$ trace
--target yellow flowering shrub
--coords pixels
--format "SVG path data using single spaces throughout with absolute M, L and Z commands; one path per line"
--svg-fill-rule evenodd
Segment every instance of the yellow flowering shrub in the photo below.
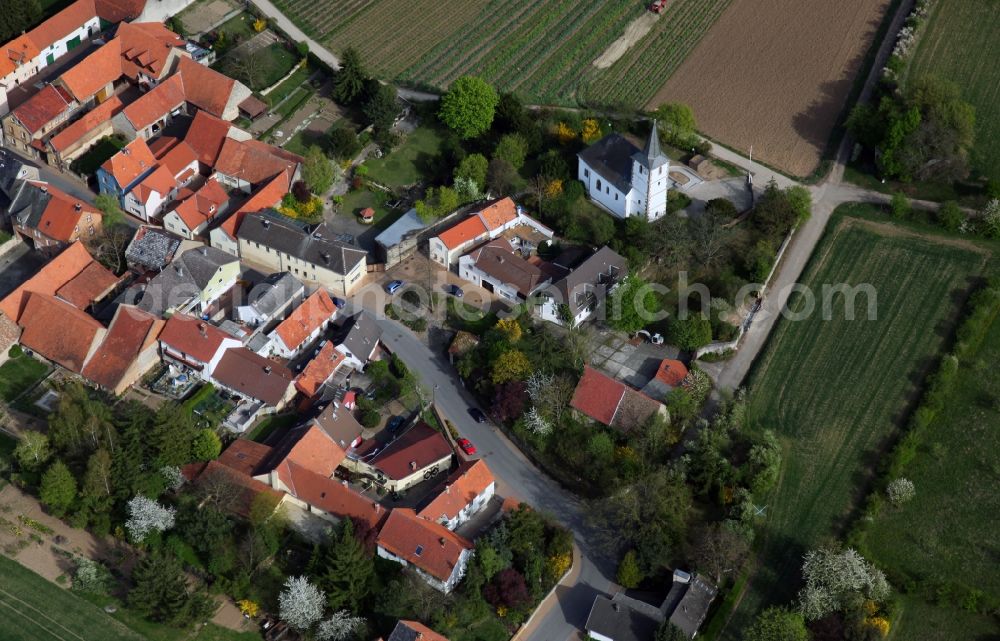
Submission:
M 563 122 L 559 122 L 555 127 L 553 133 L 560 143 L 564 145 L 576 139 L 577 135 L 576 131 L 569 125 Z
M 244 599 L 237 602 L 237 604 L 242 614 L 252 618 L 257 617 L 260 611 L 260 607 L 258 603 L 247 599 Z
M 547 558 L 546 563 L 546 567 L 548 574 L 554 582 L 558 580 L 569 570 L 572 563 L 572 557 L 570 553 L 564 553 Z
M 588 144 L 598 139 L 601 135 L 600 126 L 597 120 L 592 118 L 590 119 L 585 119 L 582 126 L 581 137 L 583 141 Z
M 522 330 L 517 320 L 513 318 L 506 318 L 498 320 L 495 327 L 511 344 L 521 341 L 522 336 Z
M 883 638 L 887 637 L 890 629 L 890 622 L 884 617 L 879 616 L 868 618 L 865 623 L 867 626 L 877 630 L 881 637 Z
M 267 26 L 267 22 L 263 18 L 259 18 L 254 21 L 253 26 L 254 31 L 258 33 L 262 32 Z
M 545 195 L 550 198 L 555 198 L 559 196 L 563 193 L 563 180 L 557 178 L 549 181 L 545 189 Z

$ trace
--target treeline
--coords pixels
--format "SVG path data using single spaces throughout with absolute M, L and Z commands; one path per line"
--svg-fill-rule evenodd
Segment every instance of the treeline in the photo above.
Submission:
M 0 42 L 7 42 L 39 23 L 43 16 L 43 11 L 39 0 L 5 0 L 0 15 Z

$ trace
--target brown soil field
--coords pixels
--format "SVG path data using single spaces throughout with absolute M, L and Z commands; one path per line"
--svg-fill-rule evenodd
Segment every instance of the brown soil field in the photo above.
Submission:
M 701 132 L 744 153 L 753 145 L 755 158 L 797 176 L 806 176 L 816 168 L 887 8 L 890 0 L 735 0 L 649 104 L 650 110 L 665 102 L 682 102 L 692 106 Z

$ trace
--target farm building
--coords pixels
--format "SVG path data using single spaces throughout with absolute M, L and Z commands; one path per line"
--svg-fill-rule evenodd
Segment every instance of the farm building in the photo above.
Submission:
M 375 238 L 377 257 L 388 268 L 400 262 L 412 253 L 417 247 L 419 235 L 428 226 L 417 214 L 415 209 L 412 208 L 404 214 Z
M 640 216 L 652 221 L 661 217 L 667 212 L 667 196 L 670 184 L 668 174 L 670 165 L 667 156 L 661 151 L 657 126 L 655 120 L 644 149 L 640 150 L 626 138 L 616 133 L 606 136 L 578 154 L 578 179 L 584 183 L 589 198 L 619 218 Z

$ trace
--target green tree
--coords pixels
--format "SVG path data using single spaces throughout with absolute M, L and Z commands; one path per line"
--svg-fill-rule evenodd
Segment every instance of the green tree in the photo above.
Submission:
M 669 620 L 665 620 L 659 627 L 656 632 L 655 641 L 688 641 L 689 637 L 677 626 L 672 623 Z
M 782 607 L 771 607 L 761 612 L 756 619 L 743 633 L 742 641 L 807 641 L 810 637 L 802 614 Z
M 489 129 L 494 117 L 494 113 L 499 100 L 496 90 L 483 79 L 475 76 L 464 76 L 455 81 L 441 100 L 440 119 L 464 139 L 475 138 Z
M 493 153 L 493 158 L 507 161 L 513 167 L 519 170 L 524 164 L 527 153 L 527 144 L 523 136 L 519 134 L 505 134 L 499 141 Z
M 751 448 L 749 454 L 749 467 L 751 478 L 749 486 L 754 495 L 760 496 L 769 491 L 776 485 L 780 470 L 782 459 L 782 448 L 774 432 L 770 430 L 764 430 L 758 441 Z
M 117 198 L 110 194 L 103 193 L 97 195 L 94 200 L 94 205 L 102 214 L 102 226 L 112 227 L 124 223 L 125 219 L 125 215 L 120 207 Z
M 638 564 L 637 556 L 634 550 L 629 550 L 624 556 L 618 568 L 616 580 L 622 586 L 629 589 L 637 588 L 644 578 Z
M 332 164 L 319 146 L 313 144 L 307 151 L 302 168 L 302 177 L 313 194 L 322 195 L 329 189 L 333 181 L 334 174 Z
M 27 471 L 36 471 L 51 457 L 51 450 L 48 436 L 39 432 L 27 431 L 22 434 L 21 438 L 13 453 L 21 468 Z
M 634 274 L 630 274 L 619 285 L 611 295 L 609 313 L 606 321 L 609 326 L 620 331 L 632 334 L 653 321 L 661 309 L 659 302 L 655 294 L 647 283 Z
M 776 240 L 782 237 L 796 225 L 800 218 L 801 212 L 796 203 L 789 198 L 789 193 L 778 188 L 777 184 L 771 180 L 758 200 L 751 217 L 751 223 L 770 239 Z
M 188 592 L 186 578 L 180 563 L 175 558 L 157 549 L 137 563 L 132 575 L 133 588 L 128 593 L 129 606 L 145 617 L 152 620 L 177 625 L 183 623 L 188 616 L 191 598 Z
M 459 198 L 457 192 L 451 188 L 442 186 L 428 189 L 423 199 L 416 202 L 414 206 L 418 215 L 426 222 L 431 222 L 448 214 L 458 208 L 459 204 Z
M 953 201 L 949 201 L 942 204 L 937 213 L 937 220 L 943 227 L 949 231 L 956 232 L 960 230 L 962 223 L 966 220 L 966 216 L 959 205 Z
M 711 342 L 712 338 L 711 320 L 702 313 L 689 313 L 685 318 L 673 317 L 668 324 L 667 339 L 669 343 L 687 351 L 693 351 Z
M 361 146 L 357 134 L 353 128 L 346 125 L 333 128 L 329 135 L 329 144 L 333 157 L 339 160 L 345 160 L 352 159 L 361 151 Z
M 195 461 L 208 461 L 217 458 L 221 452 L 222 446 L 221 440 L 215 430 L 209 428 L 205 428 L 196 433 L 192 446 L 192 454 Z
M 505 160 L 498 158 L 494 158 L 489 161 L 488 167 L 486 184 L 495 196 L 504 196 L 512 194 L 517 185 L 519 178 L 517 170 Z
M 113 499 L 112 457 L 106 449 L 102 448 L 95 451 L 88 460 L 81 489 L 81 497 L 92 512 L 103 513 L 110 511 Z
M 76 498 L 77 492 L 77 483 L 67 466 L 61 461 L 55 461 L 46 471 L 42 477 L 40 489 L 40 498 L 42 503 L 52 510 L 53 514 L 60 517 L 64 515 Z
M 154 459 L 157 469 L 164 466 L 181 466 L 193 461 L 192 448 L 197 430 L 192 413 L 182 409 L 172 403 L 168 403 L 161 406 L 153 418 L 153 424 L 148 437 L 151 444 L 156 454 Z
M 454 172 L 454 180 L 465 179 L 472 180 L 480 190 L 485 187 L 489 161 L 481 154 L 470 154 L 460 161 Z
M 329 607 L 334 610 L 346 609 L 356 613 L 373 590 L 375 570 L 372 558 L 367 554 L 361 542 L 355 537 L 352 519 L 344 519 L 341 523 L 337 538 L 326 549 L 322 564 L 322 572 L 318 578 L 318 585 L 325 591 Z
M 363 94 L 368 77 L 363 67 L 360 55 L 353 47 L 348 47 L 343 52 L 340 59 L 341 66 L 334 77 L 331 96 L 341 105 L 352 105 Z
M 396 90 L 392 85 L 384 85 L 380 84 L 366 101 L 362 111 L 377 133 L 384 133 L 390 130 L 399 112 Z
M 660 106 L 654 111 L 653 116 L 657 119 L 661 135 L 666 142 L 679 146 L 689 146 L 696 128 L 695 118 L 692 109 L 687 105 L 680 103 L 667 103 Z
M 796 225 L 803 223 L 810 217 L 812 204 L 811 192 L 807 188 L 797 185 L 786 189 L 785 193 L 790 205 L 796 214 Z
M 911 207 L 909 199 L 901 192 L 897 191 L 893 193 L 890 203 L 890 212 L 893 218 L 900 220 L 908 218 L 911 212 Z

